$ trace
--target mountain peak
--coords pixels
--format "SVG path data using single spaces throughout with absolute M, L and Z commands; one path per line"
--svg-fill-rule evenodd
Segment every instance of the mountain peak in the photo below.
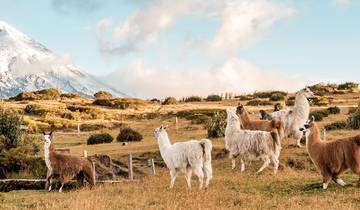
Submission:
M 11 97 L 23 91 L 32 91 L 40 89 L 49 88 L 53 87 L 58 89 L 63 92 L 72 92 L 81 94 L 87 96 L 91 96 L 96 92 L 100 90 L 105 90 L 113 93 L 114 96 L 126 96 L 126 95 L 104 84 L 95 77 L 73 65 L 66 62 L 59 56 L 31 38 L 4 21 L 0 21 L 0 98 Z

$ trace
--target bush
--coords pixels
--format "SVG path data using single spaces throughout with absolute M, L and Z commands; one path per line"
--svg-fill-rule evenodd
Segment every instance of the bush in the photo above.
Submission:
M 338 87 L 339 90 L 351 90 L 358 89 L 359 84 L 352 82 L 345 82 L 347 83 L 340 84 Z
M 357 108 L 358 107 L 350 107 L 348 111 L 348 115 L 349 115 L 356 112 Z
M 266 101 L 254 99 L 255 100 L 248 101 L 246 104 L 246 105 L 251 106 L 261 106 L 272 105 L 272 103 L 268 101 Z
M 280 109 L 284 109 L 284 104 L 282 103 L 276 103 L 274 106 L 274 112 L 277 111 L 282 110 Z
M 271 95 L 269 99 L 271 101 L 281 101 L 285 99 L 285 96 L 279 93 L 275 93 Z
M 310 116 L 314 116 L 315 120 L 318 121 L 322 121 L 324 117 L 328 117 L 329 113 L 328 110 L 324 109 L 326 110 L 317 110 L 310 112 Z
M 168 105 L 177 104 L 177 102 L 176 98 L 172 97 L 167 97 L 162 103 L 162 105 Z
M 253 94 L 255 98 L 269 98 L 274 95 L 274 97 L 280 97 L 285 98 L 283 97 L 287 96 L 287 93 L 282 91 L 266 91 L 264 92 L 256 92 Z
M 89 123 L 84 123 L 80 124 L 80 130 L 83 131 L 93 131 L 100 130 L 105 128 L 107 127 L 103 124 Z
M 60 91 L 54 88 L 48 88 L 50 89 L 45 89 L 37 91 L 29 92 L 24 92 L 20 93 L 16 96 L 10 99 L 14 99 L 19 101 L 24 100 L 56 100 L 60 99 L 60 95 L 61 95 Z
M 319 97 L 311 98 L 309 100 L 309 104 L 312 106 L 326 106 L 330 104 L 331 103 L 332 103 L 333 98 L 331 97 L 321 96 L 317 96 Z
M 20 141 L 21 141 L 22 133 L 20 129 L 21 121 L 22 123 L 21 118 L 18 114 L 3 110 L 3 108 L 0 108 L 0 135 L 4 135 L 4 147 L 5 149 L 9 149 L 17 147 Z
M 207 130 L 207 134 L 209 138 L 214 138 L 221 137 L 225 136 L 226 120 L 226 112 L 222 111 L 223 112 L 216 112 L 214 116 L 208 122 L 205 127 Z
M 160 100 L 156 98 L 154 98 L 149 101 L 156 103 L 160 103 Z
M 187 102 L 201 102 L 202 100 L 202 98 L 198 96 L 192 96 L 185 98 L 184 101 Z
M 332 107 L 328 107 L 327 110 L 329 114 L 339 114 L 340 112 L 340 108 L 336 106 Z
M 206 96 L 208 97 L 204 100 L 209 101 L 221 101 L 222 100 L 221 96 L 217 95 L 208 95 L 210 96 Z
M 347 124 L 346 121 L 339 121 L 335 122 L 325 125 L 325 129 L 328 130 L 332 130 L 343 129 L 347 128 Z
M 40 116 L 42 116 L 46 114 L 49 110 L 46 109 L 39 105 L 35 104 L 29 104 L 25 107 L 24 112 L 27 114 L 35 115 Z
M 359 106 L 354 113 L 353 113 L 348 117 L 347 122 L 347 127 L 353 129 L 359 129 L 360 127 L 360 104 Z
M 99 134 L 94 134 L 90 136 L 87 140 L 87 145 L 99 144 L 106 143 L 111 143 L 113 140 L 113 138 L 110 134 L 106 133 L 103 133 Z
M 133 108 L 138 108 L 138 107 L 147 105 L 150 102 L 141 99 L 133 98 L 116 98 L 114 99 L 97 99 L 93 101 L 94 106 L 95 105 L 104 106 L 112 108 L 122 109 Z
M 242 95 L 234 97 L 237 98 L 241 101 L 245 101 L 254 99 L 254 96 L 252 95 Z
M 113 98 L 112 94 L 106 91 L 100 91 L 96 93 L 95 92 L 94 97 L 97 99 L 109 99 Z
M 80 94 L 76 93 L 63 93 L 59 96 L 63 99 L 68 99 L 81 98 Z
M 143 138 L 143 136 L 138 132 L 128 127 L 123 129 L 122 129 L 117 137 L 117 141 L 122 142 L 137 141 L 141 141 Z

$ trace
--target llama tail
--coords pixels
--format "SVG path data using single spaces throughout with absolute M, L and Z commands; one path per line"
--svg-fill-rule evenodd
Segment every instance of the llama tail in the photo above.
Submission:
M 200 144 L 203 150 L 204 162 L 207 161 L 211 161 L 211 157 L 212 145 L 211 141 L 208 139 L 202 139 L 201 141 L 200 139 Z
M 90 161 L 91 165 L 91 182 L 93 183 L 89 183 L 93 186 L 95 186 L 96 182 L 96 173 L 95 162 L 89 158 L 86 158 Z
M 272 127 L 275 128 L 276 128 L 278 135 L 278 136 L 280 139 L 281 140 L 285 134 L 284 133 L 284 123 L 278 118 L 273 118 L 271 122 Z
M 203 151 L 204 161 L 203 166 L 203 170 L 207 178 L 206 177 L 205 187 L 207 187 L 208 186 L 210 181 L 212 178 L 212 171 L 211 158 L 212 144 L 210 140 L 208 139 L 203 139 L 199 141 Z
M 272 120 L 272 116 L 269 114 L 264 110 L 260 110 L 260 119 L 263 120 Z
M 278 132 L 276 131 L 271 131 L 271 135 L 273 142 L 274 147 L 274 151 L 277 157 L 279 157 L 281 148 L 280 138 Z

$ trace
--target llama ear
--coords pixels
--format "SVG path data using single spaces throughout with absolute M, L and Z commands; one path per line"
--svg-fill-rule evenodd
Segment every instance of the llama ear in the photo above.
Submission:
M 168 127 L 168 125 L 165 125 L 163 128 L 165 131 Z
M 42 131 L 42 133 L 45 137 L 46 134 L 45 131 Z
M 310 121 L 310 123 L 315 121 L 315 118 L 312 114 Z
M 52 130 L 49 134 L 51 137 L 53 132 L 53 131 Z

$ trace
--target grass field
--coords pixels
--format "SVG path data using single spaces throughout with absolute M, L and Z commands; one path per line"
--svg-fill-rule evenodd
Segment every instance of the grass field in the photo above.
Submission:
M 343 178 L 345 182 L 352 185 L 341 187 L 332 182 L 326 191 L 322 190 L 321 177 L 316 170 L 308 156 L 305 148 L 296 148 L 294 139 L 284 139 L 281 152 L 280 169 L 277 175 L 273 175 L 271 166 L 258 175 L 254 175 L 261 163 L 257 161 L 247 164 L 246 171 L 241 173 L 239 167 L 231 171 L 229 158 L 221 153 L 224 147 L 223 138 L 213 139 L 214 150 L 213 171 L 214 177 L 208 189 L 200 191 L 197 188 L 198 181 L 193 177 L 193 190 L 187 190 L 184 176 L 179 174 L 173 190 L 168 189 L 170 178 L 167 168 L 157 167 L 157 176 L 144 176 L 139 181 L 97 185 L 93 190 L 83 189 L 59 193 L 55 191 L 49 193 L 44 190 L 13 191 L 6 193 L 0 193 L 0 209 L 240 209 L 360 209 L 360 189 L 355 186 L 358 177 L 349 172 L 344 174 Z M 81 154 L 85 148 L 89 154 L 107 154 L 116 159 L 123 160 L 129 152 L 137 156 L 145 153 L 158 151 L 158 147 L 153 135 L 154 128 L 162 124 L 169 125 L 169 137 L 172 142 L 181 141 L 193 138 L 197 139 L 206 137 L 206 131 L 203 125 L 195 125 L 184 119 L 180 119 L 176 130 L 174 117 L 145 120 L 126 120 L 126 123 L 144 135 L 143 141 L 133 143 L 123 146 L 115 141 L 110 144 L 86 145 L 86 140 L 90 133 L 83 133 L 80 137 L 61 132 L 55 133 L 55 148 L 69 148 L 73 154 Z M 337 97 L 333 105 L 341 106 L 341 114 L 327 116 L 323 122 L 319 122 L 320 126 L 336 121 L 346 119 L 348 108 L 357 105 L 359 94 L 350 94 Z M 201 103 L 194 103 L 168 106 L 161 109 L 176 110 L 203 108 L 224 108 L 237 105 L 238 101 L 223 101 L 223 102 Z M 329 141 L 340 137 L 356 135 L 360 131 L 352 130 L 337 130 L 326 133 Z M 268 107 L 246 107 L 253 113 L 252 118 L 258 118 L 258 108 L 272 109 Z M 108 130 L 115 138 L 119 129 Z M 152 107 L 151 110 L 158 110 L 160 107 Z

